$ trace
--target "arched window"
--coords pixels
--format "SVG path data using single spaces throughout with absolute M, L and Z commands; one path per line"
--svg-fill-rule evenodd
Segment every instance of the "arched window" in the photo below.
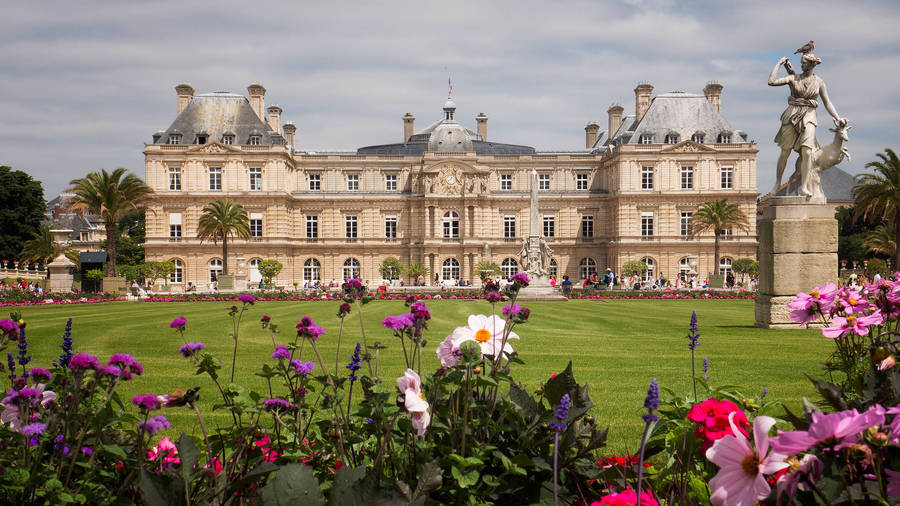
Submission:
M 691 272 L 693 271 L 689 257 L 682 257 L 679 261 L 679 277 L 684 281 L 689 280 Z
M 253 284 L 257 284 L 261 281 L 262 277 L 259 271 L 260 258 L 254 258 L 249 261 L 250 272 L 249 275 L 249 282 Z
M 454 211 L 447 211 L 443 217 L 443 238 L 459 238 L 459 215 Z
M 727 277 L 731 273 L 732 269 L 732 259 L 727 257 L 721 257 L 719 265 L 719 274 Z
M 357 259 L 353 258 L 348 258 L 343 264 L 343 272 L 342 272 L 344 281 L 353 278 L 360 278 L 360 268 L 361 264 Z
M 502 261 L 501 266 L 501 270 L 504 277 L 508 279 L 518 272 L 518 264 L 516 260 L 512 258 L 507 258 Z
M 596 262 L 591 258 L 583 258 L 579 264 L 579 271 L 580 279 L 588 279 L 591 274 L 596 274 L 597 270 L 596 266 Z
M 182 260 L 176 258 L 169 261 L 174 264 L 175 270 L 169 275 L 169 279 L 170 283 L 183 283 L 183 269 L 184 265 Z
M 223 263 L 221 259 L 211 259 L 208 264 L 209 270 L 209 276 L 210 282 L 217 281 L 219 276 L 221 276 L 223 272 Z
M 549 270 L 549 275 L 552 276 L 557 276 L 558 269 L 558 265 L 555 259 L 551 259 L 550 261 Z
M 321 280 L 321 266 L 319 261 L 314 258 L 308 258 L 303 265 L 303 282 L 311 284 Z
M 653 259 L 649 257 L 645 257 L 640 260 L 647 265 L 647 270 L 642 276 L 642 281 L 647 282 L 651 281 L 655 279 L 655 263 Z
M 442 280 L 460 280 L 460 265 L 458 261 L 454 258 L 448 258 L 442 262 Z
M 679 135 L 676 133 L 670 133 L 665 135 L 664 142 L 666 144 L 677 144 L 679 141 Z

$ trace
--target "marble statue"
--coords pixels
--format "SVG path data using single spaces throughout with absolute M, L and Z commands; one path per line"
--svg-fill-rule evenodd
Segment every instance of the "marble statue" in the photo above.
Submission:
M 538 175 L 536 170 L 532 170 L 531 179 L 531 193 L 529 227 L 529 235 L 523 239 L 522 248 L 519 255 L 522 269 L 533 277 L 545 277 L 549 275 L 550 263 L 552 252 L 546 240 L 542 235 L 537 196 L 538 186 Z
M 848 141 L 847 132 L 850 128 L 848 120 L 839 116 L 828 95 L 825 82 L 818 76 L 813 73 L 814 67 L 822 61 L 811 52 L 811 43 L 797 51 L 803 53 L 801 64 L 802 73 L 798 75 L 793 71 L 788 57 L 782 57 L 774 67 L 769 77 L 768 85 L 773 86 L 789 85 L 790 91 L 787 107 L 781 116 L 781 127 L 774 141 L 782 148 L 777 164 L 776 181 L 773 196 L 778 191 L 787 161 L 793 150 L 799 153 L 795 171 L 791 178 L 799 181 L 798 194 L 805 197 L 809 203 L 825 203 L 825 197 L 821 187 L 821 172 L 839 163 L 849 154 L 843 144 Z M 820 97 L 827 112 L 832 116 L 836 128 L 830 130 L 836 134 L 833 143 L 823 147 L 818 144 L 815 134 L 818 102 Z M 778 78 L 779 69 L 783 65 L 789 75 Z M 809 45 L 809 51 L 803 51 Z

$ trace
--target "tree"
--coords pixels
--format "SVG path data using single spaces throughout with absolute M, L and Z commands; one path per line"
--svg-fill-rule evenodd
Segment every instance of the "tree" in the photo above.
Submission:
M 629 275 L 636 270 L 640 276 L 645 275 L 649 268 L 647 264 L 643 261 L 639 260 L 632 260 L 624 263 L 622 268 L 623 276 Z
M 25 242 L 20 255 L 20 259 L 26 262 L 30 262 L 39 261 L 48 264 L 56 257 L 56 253 L 53 247 L 53 238 L 50 227 L 46 225 L 41 225 L 39 231 L 33 235 L 33 237 Z M 65 256 L 77 264 L 79 261 L 79 252 L 73 248 L 69 248 L 64 251 Z
M 474 270 L 480 277 L 482 284 L 486 284 L 491 279 L 503 273 L 499 265 L 494 262 L 487 260 L 476 263 Z
M 753 268 L 756 261 L 751 258 L 739 258 L 735 259 L 732 265 L 732 270 L 741 276 L 740 281 L 742 284 L 746 275 L 752 275 Z
M 717 275 L 720 262 L 720 237 L 728 228 L 738 228 L 746 232 L 749 231 L 748 219 L 745 213 L 735 204 L 728 203 L 726 199 L 704 202 L 692 216 L 692 224 L 691 238 L 710 230 L 714 231 L 714 267 L 713 272 Z
M 40 232 L 41 221 L 45 218 L 44 214 L 46 207 L 42 185 L 25 172 L 13 169 L 8 166 L 0 166 L 0 231 L 0 259 L 15 260 L 23 248 L 25 242 Z
M 429 273 L 426 267 L 419 263 L 411 263 L 405 270 L 406 275 L 415 283 L 419 276 L 425 276 Z
M 880 161 L 874 161 L 866 164 L 866 168 L 874 169 L 875 174 L 861 174 L 856 176 L 858 183 L 852 190 L 856 206 L 855 219 L 879 223 L 883 219 L 886 223 L 893 224 L 894 245 L 900 243 L 900 159 L 893 150 L 886 148 L 884 153 L 876 154 Z M 893 256 L 893 268 L 900 268 L 900 248 L 895 248 Z
M 240 204 L 236 204 L 230 199 L 221 199 L 210 203 L 204 207 L 198 223 L 197 234 L 201 241 L 211 239 L 215 245 L 218 240 L 222 241 L 223 272 L 228 275 L 228 267 L 227 252 L 228 238 L 236 236 L 243 239 L 250 239 L 250 234 L 248 213 Z
M 398 259 L 393 257 L 389 257 L 384 259 L 379 268 L 379 271 L 383 279 L 390 280 L 395 280 L 399 278 L 404 269 L 402 262 Z
M 117 265 L 122 264 L 130 264 L 135 265 L 144 262 L 145 258 L 145 254 L 142 245 L 145 241 L 145 209 L 139 209 L 127 213 L 118 220 L 117 254 L 116 259 Z
M 116 277 L 117 240 L 117 221 L 130 210 L 135 210 L 151 196 L 152 190 L 137 176 L 128 172 L 126 168 L 118 168 L 110 172 L 102 168 L 100 172 L 92 172 L 83 177 L 70 182 L 71 186 L 67 191 L 74 194 L 70 204 L 71 209 L 83 211 L 98 215 L 104 220 L 108 258 L 106 266 L 106 276 Z
M 258 270 L 263 279 L 265 285 L 269 286 L 274 278 L 281 272 L 284 267 L 282 263 L 274 259 L 267 259 L 260 262 L 258 266 Z
M 881 225 L 866 233 L 861 244 L 870 252 L 877 255 L 882 255 L 893 258 L 896 255 L 897 245 L 893 232 L 887 225 Z
M 174 263 L 170 261 L 161 261 L 159 262 L 145 262 L 143 270 L 145 276 L 153 280 L 164 279 L 163 285 L 168 281 L 170 275 L 175 272 L 176 267 Z

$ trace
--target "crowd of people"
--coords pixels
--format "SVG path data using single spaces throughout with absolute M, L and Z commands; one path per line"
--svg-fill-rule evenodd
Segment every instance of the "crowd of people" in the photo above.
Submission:
M 4 279 L 0 279 L 0 293 L 19 292 L 27 293 L 37 295 L 42 295 L 44 291 L 41 285 L 36 281 L 32 281 L 30 282 L 24 279 L 16 279 L 18 280 L 8 282 Z

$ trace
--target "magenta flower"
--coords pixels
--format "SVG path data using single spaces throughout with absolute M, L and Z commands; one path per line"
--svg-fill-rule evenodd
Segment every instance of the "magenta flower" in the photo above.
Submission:
M 256 300 L 254 296 L 247 294 L 242 294 L 238 296 L 238 300 L 243 303 L 253 305 L 255 301 Z
M 729 422 L 732 427 L 732 434 L 719 439 L 706 452 L 706 458 L 721 469 L 709 483 L 712 494 L 709 500 L 715 505 L 725 504 L 730 505 L 746 504 L 751 506 L 755 501 L 767 498 L 771 491 L 764 475 L 773 473 L 789 466 L 785 460 L 786 456 L 775 451 L 769 452 L 769 431 L 776 423 L 775 419 L 767 416 L 759 416 L 754 420 L 753 429 L 755 450 L 749 441 L 734 424 L 734 412 L 729 415 Z
M 86 353 L 78 353 L 72 357 L 69 363 L 70 370 L 82 370 L 89 369 L 96 370 L 99 366 L 99 361 L 97 357 Z
M 809 294 L 805 293 L 799 293 L 792 301 L 787 304 L 789 308 L 793 309 L 790 314 L 791 320 L 801 323 L 806 324 L 816 319 L 820 312 L 825 313 L 829 313 L 833 307 L 838 290 L 837 286 L 833 283 L 827 283 L 812 290 Z
M 297 326 L 296 325 L 298 337 L 307 337 L 313 340 L 318 340 L 320 336 L 324 334 L 325 330 L 321 327 L 315 324 L 311 318 L 307 316 L 303 316 Z
M 289 359 L 292 355 L 285 345 L 277 345 L 272 355 L 272 359 Z
M 808 490 L 820 480 L 824 469 L 824 464 L 814 454 L 805 454 L 794 471 L 790 470 L 785 474 L 778 478 L 776 487 L 777 503 L 779 505 L 783 504 L 782 497 L 786 496 L 789 503 L 791 502 L 796 494 L 797 489 L 802 485 L 804 490 Z
M 415 326 L 414 316 L 412 312 L 395 316 L 388 316 L 383 319 L 382 322 L 383 327 L 390 330 L 399 331 L 405 328 Z
M 117 378 L 122 374 L 122 369 L 116 366 L 112 365 L 101 366 L 97 371 L 97 374 L 101 376 Z
M 526 273 L 522 272 L 517 272 L 519 273 L 514 274 L 510 277 L 510 281 L 522 287 L 526 287 L 530 284 L 530 280 Z
M 143 375 L 143 367 L 131 354 L 118 353 L 112 355 L 108 361 L 108 365 L 115 365 L 122 369 L 124 380 L 131 380 L 131 374 Z
M 523 308 L 522 306 L 514 303 L 511 305 L 507 305 L 502 308 L 502 314 L 508 317 L 517 315 Z
M 43 368 L 35 367 L 30 370 L 29 375 L 31 379 L 35 382 L 49 382 L 51 378 L 51 372 L 48 370 Z
M 45 432 L 46 428 L 46 424 L 37 422 L 23 426 L 20 431 L 20 432 L 27 437 L 40 436 Z
M 885 469 L 887 476 L 887 483 L 886 490 L 887 494 L 891 497 L 895 497 L 900 496 L 900 471 L 894 471 L 889 469 Z
M 871 303 L 859 292 L 855 290 L 845 289 L 845 291 L 841 293 L 837 300 L 837 305 L 847 314 L 859 314 L 865 312 L 867 308 L 871 306 Z
M 845 317 L 837 316 L 832 320 L 832 327 L 824 327 L 822 330 L 823 335 L 828 338 L 846 337 L 851 332 L 859 335 L 866 335 L 869 331 L 868 327 L 872 325 L 881 325 L 884 321 L 884 316 L 877 311 L 867 316 L 859 316 L 859 314 L 849 314 Z
M 294 368 L 297 375 L 307 376 L 314 370 L 315 366 L 314 362 L 304 362 L 300 360 L 293 360 L 289 363 Z
M 295 409 L 295 405 L 283 399 L 279 398 L 271 398 L 264 401 L 264 406 L 266 410 L 271 411 L 277 412 L 282 411 L 290 411 Z
M 812 413 L 812 421 L 807 431 L 791 431 L 785 432 L 779 431 L 778 435 L 771 440 L 772 447 L 778 452 L 788 454 L 795 454 L 824 443 L 837 449 L 847 446 L 856 442 L 860 432 L 871 427 L 883 424 L 885 420 L 885 409 L 879 405 L 875 405 L 863 413 L 859 413 L 856 409 L 826 414 L 819 412 Z
M 499 302 L 502 298 L 502 296 L 498 293 L 494 291 L 489 291 L 486 296 L 486 300 L 490 303 L 494 303 Z
M 419 301 L 415 301 L 410 307 L 411 312 L 416 319 L 420 321 L 428 321 L 431 317 L 429 308 L 424 304 L 426 303 Z
M 181 330 L 185 329 L 186 323 L 186 319 L 183 315 L 172 320 L 170 324 L 170 328 Z
M 187 343 L 179 348 L 179 352 L 186 358 L 190 357 L 200 350 L 204 349 L 205 345 L 201 341 L 196 343 Z
M 138 429 L 145 432 L 151 436 L 155 434 L 160 430 L 170 428 L 170 423 L 165 416 L 157 415 L 146 420 L 138 424 Z
M 18 338 L 18 324 L 14 321 L 10 319 L 0 319 L 0 331 L 7 334 L 10 339 L 14 340 Z
M 141 394 L 133 397 L 131 400 L 132 403 L 145 411 L 150 411 L 160 409 L 161 405 L 160 399 L 155 394 Z

